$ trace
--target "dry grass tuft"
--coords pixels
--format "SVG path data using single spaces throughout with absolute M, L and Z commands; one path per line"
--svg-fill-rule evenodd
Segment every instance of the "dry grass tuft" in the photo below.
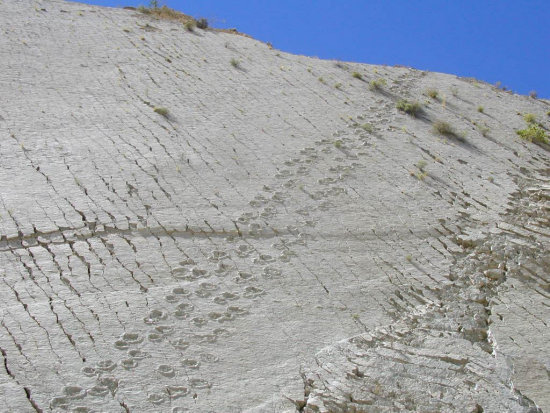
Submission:
M 195 29 L 197 25 L 195 21 L 196 20 L 188 20 L 184 25 L 185 29 L 190 32 L 193 32 Z
M 439 92 L 435 89 L 430 89 L 426 90 L 426 95 L 435 100 L 437 100 L 439 96 Z
M 450 136 L 457 136 L 456 132 L 448 122 L 440 121 L 436 121 L 433 125 L 433 130 L 437 133 L 441 135 Z
M 369 83 L 369 90 L 374 91 L 379 91 L 383 89 L 383 88 L 386 84 L 386 80 L 382 78 L 378 78 L 380 79 L 372 80 Z
M 525 113 L 523 117 L 526 123 L 530 124 L 531 123 L 535 123 L 536 121 L 536 115 L 535 115 L 531 113 Z
M 196 21 L 193 17 L 180 12 L 170 8 L 166 6 L 158 7 L 148 7 L 140 6 L 137 10 L 142 13 L 160 19 L 176 21 L 180 22 L 184 24 L 190 21 Z

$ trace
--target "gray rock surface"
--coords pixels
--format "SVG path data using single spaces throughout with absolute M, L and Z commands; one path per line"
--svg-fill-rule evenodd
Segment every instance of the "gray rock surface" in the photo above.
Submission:
M 404 68 L 336 62 L 286 54 L 245 36 L 200 30 L 190 33 L 178 23 L 150 18 L 131 10 L 102 8 L 56 0 L 0 0 L 0 314 L 0 410 L 8 412 L 294 412 L 387 412 L 391 411 L 524 412 L 550 409 L 549 280 L 549 234 L 550 164 L 547 145 L 522 141 L 514 132 L 526 125 L 521 115 L 532 112 L 547 129 L 549 102 L 508 93 L 474 80 Z M 396 110 L 399 98 L 422 102 L 424 110 L 417 119 Z M 447 121 L 458 133 L 442 137 L 431 130 L 436 120 Z M 387 84 L 373 91 L 368 82 L 383 78 Z M 428 98 L 426 89 L 437 89 L 438 99 Z M 154 107 L 168 108 L 167 117 L 154 112 Z

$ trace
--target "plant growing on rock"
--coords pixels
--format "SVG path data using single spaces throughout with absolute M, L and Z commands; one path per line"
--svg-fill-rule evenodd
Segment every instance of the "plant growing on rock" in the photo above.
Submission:
M 524 119 L 528 124 L 533 123 L 536 121 L 536 115 L 535 115 L 531 113 L 525 113 L 523 117 Z
M 418 161 L 416 165 L 419 170 L 423 172 L 424 171 L 426 166 L 427 166 L 427 161 L 423 160 Z
M 406 113 L 414 117 L 418 116 L 422 109 L 421 104 L 417 102 L 410 102 L 402 99 L 397 102 L 396 107 L 397 109 Z
M 240 67 L 240 63 L 238 59 L 234 58 L 233 57 L 230 61 L 231 66 L 235 67 L 233 68 L 238 68 Z
M 197 26 L 196 22 L 193 20 L 188 20 L 184 25 L 185 29 L 190 32 L 192 32 L 194 31 L 196 26 Z
M 375 132 L 374 131 L 374 128 L 372 124 L 368 123 L 363 123 L 365 124 L 360 125 L 360 128 L 365 131 L 371 133 Z
M 475 123 L 475 125 L 479 131 L 482 135 L 483 137 L 487 137 L 489 135 L 490 129 L 488 126 L 484 125 L 482 125 Z
M 438 91 L 435 89 L 430 89 L 426 90 L 426 95 L 435 100 L 437 100 L 439 95 Z
M 169 113 L 169 111 L 167 108 L 163 107 L 154 107 L 153 111 L 156 113 L 165 117 L 167 117 Z
M 417 179 L 423 181 L 428 175 L 429 174 L 425 171 L 420 171 L 416 173 L 415 176 Z
M 535 123 L 530 123 L 526 129 L 515 131 L 521 138 L 530 142 L 544 143 L 546 144 L 550 143 L 549 138 L 545 130 L 539 125 Z
M 160 19 L 178 21 L 184 24 L 190 21 L 196 21 L 190 16 L 185 14 L 178 11 L 165 6 L 160 7 L 159 2 L 155 0 L 149 3 L 149 7 L 141 6 L 137 7 L 137 11 L 155 18 Z
M 536 115 L 531 113 L 527 113 L 523 115 L 524 120 L 527 124 L 527 128 L 521 130 L 515 131 L 521 138 L 530 142 L 544 143 L 547 144 L 549 143 L 549 138 L 545 130 L 541 124 L 536 122 Z
M 352 77 L 357 79 L 362 80 L 363 78 L 362 74 L 358 72 L 356 72 L 356 71 L 352 73 Z
M 418 161 L 416 165 L 417 171 L 411 170 L 409 171 L 410 175 L 415 177 L 419 180 L 423 181 L 428 175 L 428 173 L 425 169 L 427 165 L 426 161 L 422 159 L 422 160 Z
M 456 136 L 456 132 L 448 122 L 442 121 L 436 121 L 433 125 L 433 130 L 438 134 L 448 136 Z
M 196 26 L 200 29 L 204 30 L 208 28 L 209 26 L 208 20 L 205 18 L 199 18 L 196 22 Z
M 377 91 L 382 89 L 386 84 L 386 80 L 382 78 L 378 78 L 380 79 L 373 80 L 369 82 L 369 89 L 373 91 Z

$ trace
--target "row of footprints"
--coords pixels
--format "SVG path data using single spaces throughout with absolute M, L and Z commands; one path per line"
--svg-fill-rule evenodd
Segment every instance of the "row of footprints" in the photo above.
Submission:
M 355 151 L 364 149 L 365 134 L 352 133 L 347 134 L 346 148 L 339 148 L 332 139 L 322 139 L 315 142 L 315 147 L 302 148 L 297 156 L 286 161 L 274 178 L 282 183 L 275 185 L 267 185 L 249 202 L 250 210 L 241 214 L 236 220 L 243 237 L 230 235 L 224 240 L 222 248 L 218 245 L 203 257 L 187 257 L 174 267 L 171 274 L 176 285 L 163 298 L 164 302 L 141 316 L 142 328 L 137 328 L 140 332 L 123 332 L 112 342 L 120 357 L 116 361 L 105 359 L 83 368 L 82 374 L 92 381 L 89 386 L 69 385 L 50 401 L 52 408 L 77 408 L 85 412 L 87 407 L 78 405 L 91 398 L 96 401 L 90 403 L 94 405 L 110 398 L 123 398 L 124 389 L 119 389 L 124 377 L 130 377 L 142 368 L 151 370 L 145 373 L 156 378 L 163 388 L 146 393 L 147 402 L 158 405 L 201 391 L 210 391 L 216 384 L 200 377 L 200 370 L 219 360 L 218 356 L 204 350 L 205 345 L 217 343 L 233 334 L 231 326 L 234 321 L 249 315 L 254 308 L 254 300 L 261 300 L 268 292 L 265 287 L 270 281 L 284 279 L 284 269 L 298 254 L 293 248 L 307 246 L 307 240 L 319 220 L 309 217 L 317 211 L 322 214 L 338 202 L 346 202 L 345 179 L 363 168 Z M 273 233 L 272 223 L 282 218 L 288 223 L 291 210 L 295 224 L 276 229 L 277 235 L 273 237 L 270 251 L 265 251 L 260 241 L 266 232 Z M 180 354 L 179 366 L 157 362 L 151 353 Z M 345 133 L 339 130 L 333 136 L 339 138 Z

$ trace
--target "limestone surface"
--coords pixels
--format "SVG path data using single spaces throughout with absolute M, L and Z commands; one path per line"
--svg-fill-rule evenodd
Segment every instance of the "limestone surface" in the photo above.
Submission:
M 328 61 L 285 53 L 248 37 L 211 30 L 188 31 L 180 23 L 121 8 L 102 8 L 58 0 L 0 0 L 0 411 L 5 412 L 508 412 L 550 411 L 549 269 L 550 265 L 550 162 L 548 144 L 523 140 L 515 132 L 526 127 L 525 113 L 532 113 L 540 127 L 548 132 L 550 103 L 501 90 L 477 80 L 405 68 Z M 415 117 L 395 107 L 401 99 L 420 104 Z M 435 131 L 436 122 L 446 122 L 447 131 Z

